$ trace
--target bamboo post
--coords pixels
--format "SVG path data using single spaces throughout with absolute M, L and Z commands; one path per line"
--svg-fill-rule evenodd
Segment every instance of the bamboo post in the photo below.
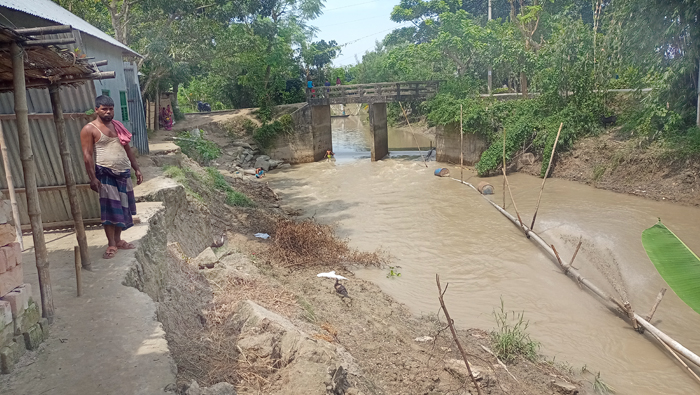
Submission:
M 75 177 L 72 170 L 72 160 L 68 149 L 68 145 L 65 128 L 65 123 L 60 95 L 60 87 L 52 84 L 49 88 L 50 97 L 53 113 L 58 143 L 67 191 L 76 233 L 76 237 L 80 248 L 81 261 L 85 269 L 90 270 L 91 266 L 88 249 L 88 245 L 77 191 Z
M 657 296 L 656 300 L 652 307 L 650 311 L 645 318 L 646 321 L 651 322 L 651 318 L 652 319 L 655 312 L 661 301 L 664 296 L 667 289 L 666 288 L 662 288 Z
M 37 171 L 32 150 L 29 126 L 24 66 L 24 49 L 15 42 L 11 42 L 10 48 L 13 70 L 13 83 L 16 119 L 18 132 L 19 148 L 25 182 L 28 212 L 31 225 L 42 306 L 42 316 L 47 319 L 49 323 L 53 323 L 54 309 L 49 267 L 48 255 L 45 243 L 39 198 L 37 189 L 36 176 Z
M 74 246 L 74 260 L 76 275 L 77 296 L 79 297 L 82 296 L 82 289 L 81 268 L 81 256 L 82 254 L 80 246 Z
M 502 206 L 505 210 L 506 206 L 506 179 L 505 175 L 506 159 L 506 131 L 504 127 L 503 132 L 503 167 L 504 171 L 503 190 L 503 206 Z
M 464 181 L 463 180 L 463 106 L 464 105 L 460 104 L 460 180 Z
M 0 149 L 3 159 L 3 164 L 5 171 L 8 188 L 8 192 L 11 204 L 13 218 L 15 225 L 17 239 L 22 250 L 24 249 L 22 235 L 20 215 L 14 186 L 14 182 L 11 169 L 9 158 L 8 150 L 4 136 L 4 131 L 0 122 Z
M 466 353 L 462 346 L 461 342 L 460 342 L 454 327 L 454 321 L 451 319 L 443 299 L 444 294 L 447 290 L 449 283 L 448 283 L 443 291 L 440 284 L 439 276 L 440 275 L 436 274 L 436 281 L 439 292 L 439 298 L 440 304 L 442 309 L 445 314 L 446 319 L 454 340 L 462 356 L 464 362 L 467 368 L 468 373 L 471 379 L 474 386 L 476 387 L 478 395 L 482 395 L 482 391 L 475 378 L 471 370 Z
M 547 178 L 550 170 L 557 145 L 561 130 L 563 126 L 563 122 L 562 122 L 558 131 L 551 153 L 550 158 L 546 172 L 545 172 L 539 195 L 537 203 L 536 208 L 530 228 L 530 229 L 534 229 L 534 225 L 539 207 L 542 194 L 545 184 Z
M 657 341 L 663 345 L 668 352 L 672 354 L 675 358 L 684 368 L 688 370 L 688 371 L 694 379 L 700 383 L 700 377 L 681 359 L 679 355 L 657 336 L 653 334 L 652 335 Z
M 525 233 L 526 231 L 526 237 L 527 235 L 526 228 L 522 220 L 518 210 L 510 188 L 509 184 L 507 180 L 506 171 L 505 167 L 503 167 L 504 184 L 505 184 L 507 188 L 517 216 L 521 228 Z
M 650 323 L 644 318 L 633 312 L 632 316 L 637 323 L 659 338 L 677 353 L 683 356 L 697 366 L 700 367 L 700 357 L 670 337 Z M 589 280 L 585 278 L 574 268 L 569 268 L 568 275 L 572 277 L 579 283 L 583 285 L 603 300 L 614 303 L 618 307 L 624 312 L 625 310 L 624 305 L 620 302 L 600 289 Z M 525 230 L 527 235 L 531 236 L 530 239 L 536 242 L 546 252 L 553 258 L 556 259 L 556 255 L 549 245 L 538 235 L 533 231 L 529 230 L 526 226 L 522 226 Z M 490 200 L 485 196 L 481 195 L 485 200 L 512 222 L 518 226 L 518 220 L 509 213 Z M 462 182 L 476 191 L 478 191 L 473 185 L 467 182 Z M 453 178 L 454 181 L 460 181 L 454 178 Z
M 573 267 L 573 263 L 577 255 L 582 244 L 582 239 L 581 237 L 569 264 L 569 267 Z

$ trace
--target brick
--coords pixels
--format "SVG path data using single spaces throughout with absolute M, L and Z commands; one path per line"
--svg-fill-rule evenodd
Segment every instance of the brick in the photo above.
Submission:
M 38 323 L 40 319 L 40 313 L 37 304 L 32 302 L 24 312 L 20 315 L 15 318 L 14 323 L 14 331 L 16 335 L 24 334 L 30 328 Z
M 39 320 L 39 324 L 42 330 L 43 334 L 43 339 L 46 340 L 49 338 L 49 324 L 47 319 L 46 318 L 42 318 Z
M 12 311 L 10 303 L 8 301 L 0 300 L 0 328 L 5 327 L 3 326 L 11 325 L 13 321 L 12 315 Z
M 4 246 L 15 241 L 16 241 L 16 231 L 14 226 L 8 223 L 0 224 L 0 246 Z
M 23 333 L 25 343 L 25 347 L 29 350 L 36 350 L 39 346 L 43 340 L 43 333 L 40 326 L 36 323 L 34 326 L 30 327 L 27 331 Z
M 14 337 L 14 324 L 9 324 L 11 325 L 6 325 L 4 328 L 0 329 L 0 347 L 2 347 L 12 342 Z
M 14 226 L 14 220 L 10 200 L 2 200 L 0 203 L 0 224 L 4 224 L 7 223 Z
M 20 289 L 24 291 L 27 302 L 27 306 L 33 302 L 33 300 L 32 287 L 30 283 L 24 283 L 17 287 L 17 289 Z
M 10 347 L 13 348 L 14 352 L 15 352 L 16 360 L 14 361 L 18 361 L 26 352 L 26 348 L 24 339 L 25 338 L 21 335 L 14 337 L 13 342 L 10 343 Z
M 0 372 L 4 374 L 8 374 L 12 372 L 14 368 L 16 362 L 14 353 L 12 348 L 8 346 L 0 348 Z
M 0 296 L 0 300 L 6 301 L 10 303 L 13 318 L 15 318 L 23 312 L 28 306 L 28 299 L 25 291 L 21 288 L 15 288 L 15 289 L 1 297 Z
M 22 266 L 16 266 L 9 270 L 4 273 L 0 274 L 0 296 L 4 299 L 5 296 L 15 291 L 16 291 L 17 287 L 23 284 L 23 270 Z M 28 296 L 21 295 L 22 300 L 22 305 L 26 307 L 28 300 Z
M 5 270 L 9 270 L 18 265 L 21 265 L 21 248 L 18 242 L 14 242 L 0 248 L 0 266 L 3 266 L 4 261 Z

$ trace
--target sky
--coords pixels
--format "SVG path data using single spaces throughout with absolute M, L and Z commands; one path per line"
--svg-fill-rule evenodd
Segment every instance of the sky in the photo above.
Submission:
M 325 7 L 321 16 L 309 23 L 319 29 L 314 40 L 334 40 L 342 46 L 340 55 L 333 62 L 334 66 L 340 66 L 356 64 L 355 55 L 360 61 L 365 52 L 374 49 L 376 40 L 380 41 L 395 28 L 409 25 L 409 23 L 400 24 L 390 21 L 390 15 L 393 7 L 399 4 L 400 0 L 326 0 Z

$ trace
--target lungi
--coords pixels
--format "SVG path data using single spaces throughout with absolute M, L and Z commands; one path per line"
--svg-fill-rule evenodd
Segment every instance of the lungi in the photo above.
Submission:
M 136 207 L 130 168 L 123 172 L 118 172 L 109 168 L 96 165 L 96 177 L 102 184 L 99 194 L 100 198 L 101 218 L 103 225 L 110 225 L 117 226 L 123 229 L 127 229 L 133 226 L 133 221 L 132 216 L 136 214 Z

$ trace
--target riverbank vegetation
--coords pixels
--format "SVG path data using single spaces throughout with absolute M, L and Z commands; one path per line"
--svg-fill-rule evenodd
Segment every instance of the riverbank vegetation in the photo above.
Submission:
M 483 134 L 491 144 L 477 165 L 478 173 L 487 174 L 501 164 L 503 130 L 506 134 L 506 155 L 510 160 L 525 150 L 542 157 L 542 173 L 546 168 L 559 124 L 564 123 L 558 150 L 567 150 L 579 137 L 600 133 L 604 123 L 622 126 L 619 136 L 640 138 L 641 144 L 662 146 L 670 160 L 700 155 L 700 130 L 695 124 L 699 51 L 697 15 L 700 11 L 699 4 L 677 1 L 661 2 L 649 0 L 577 1 L 493 0 L 493 20 L 488 20 L 486 2 L 450 1 L 403 1 L 394 8 L 391 17 L 395 22 L 412 22 L 412 26 L 395 30 L 378 43 L 375 50 L 366 54 L 360 63 L 345 70 L 355 83 L 412 80 L 442 80 L 440 94 L 426 102 L 407 105 L 412 122 L 424 118 L 433 126 L 459 121 L 462 104 L 465 132 Z M 513 92 L 533 99 L 502 102 L 481 95 L 489 93 L 487 82 L 489 66 L 492 70 L 492 93 Z M 404 116 L 397 105 L 388 112 L 398 120 Z M 633 90 L 623 93 L 612 91 L 621 88 Z

